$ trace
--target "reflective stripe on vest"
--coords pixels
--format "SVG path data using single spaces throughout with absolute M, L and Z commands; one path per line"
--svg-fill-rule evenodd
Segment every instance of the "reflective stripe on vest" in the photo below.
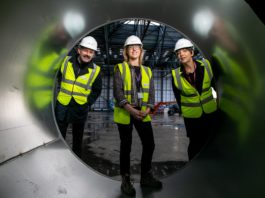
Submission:
M 82 105 L 86 103 L 87 103 L 87 99 L 91 92 L 92 87 L 93 83 L 98 75 L 100 71 L 100 67 L 94 64 L 94 68 L 88 68 L 88 73 L 87 73 L 76 78 L 74 72 L 73 66 L 71 62 L 69 62 L 69 61 L 71 57 L 67 56 L 65 60 L 63 65 L 61 69 L 62 75 L 61 87 L 57 99 L 60 103 L 64 105 L 68 105 L 72 97 L 73 97 L 78 104 Z
M 129 103 L 131 103 L 132 94 L 131 75 L 130 68 L 127 62 L 123 62 L 115 66 L 115 69 L 119 69 L 123 81 L 124 89 L 124 94 Z M 140 68 L 142 78 L 141 79 L 141 85 L 143 97 L 142 102 L 141 110 L 144 111 L 147 109 L 147 104 L 149 96 L 150 80 L 152 76 L 152 73 L 150 68 L 141 65 L 141 70 Z M 130 122 L 130 114 L 125 109 L 120 107 L 117 105 L 115 105 L 114 110 L 114 122 L 122 124 L 129 124 Z M 146 122 L 151 121 L 151 118 L 148 114 L 143 120 L 143 122 Z
M 178 68 L 174 70 L 172 70 L 172 74 L 174 82 L 175 87 L 180 90 L 181 94 L 181 109 L 183 117 L 192 118 L 197 118 L 201 116 L 203 112 L 207 113 L 211 113 L 215 111 L 217 108 L 217 104 L 215 99 L 213 98 L 211 86 L 211 81 L 213 77 L 212 71 L 209 64 L 206 59 L 200 60 L 197 61 L 202 65 L 200 66 L 204 66 L 204 75 L 202 91 L 201 96 L 198 92 L 181 74 L 180 68 Z

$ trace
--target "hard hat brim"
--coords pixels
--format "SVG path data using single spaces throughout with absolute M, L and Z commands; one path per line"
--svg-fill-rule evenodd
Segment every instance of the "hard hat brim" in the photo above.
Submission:
M 92 50 L 96 52 L 99 50 L 95 49 L 81 45 L 79 45 L 80 48 L 84 48 Z

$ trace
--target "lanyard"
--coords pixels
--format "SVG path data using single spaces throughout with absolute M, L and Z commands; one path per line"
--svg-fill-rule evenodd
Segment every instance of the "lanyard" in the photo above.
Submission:
M 196 85 L 195 80 L 196 82 L 196 69 L 197 67 L 195 63 L 194 64 L 194 69 L 193 73 L 189 74 L 186 73 L 186 75 L 188 79 L 188 80 L 193 87 L 197 87 L 194 85 Z M 191 75 L 194 75 L 192 76 L 193 78 L 192 80 Z
M 139 74 L 138 76 L 136 71 L 135 73 L 135 76 L 138 83 L 141 79 L 141 72 L 140 70 Z

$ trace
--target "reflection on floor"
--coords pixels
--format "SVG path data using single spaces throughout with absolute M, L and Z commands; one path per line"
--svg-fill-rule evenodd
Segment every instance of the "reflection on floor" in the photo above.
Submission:
M 120 180 L 119 171 L 119 148 L 120 142 L 118 130 L 116 125 L 113 121 L 113 112 L 90 112 L 88 117 L 84 134 L 83 145 L 83 153 L 82 160 L 87 164 L 98 172 L 115 179 Z M 156 145 L 153 157 L 153 171 L 156 176 L 162 178 L 175 172 L 185 165 L 188 160 L 187 149 L 189 141 L 186 135 L 183 119 L 177 114 L 170 116 L 166 113 L 164 114 L 157 114 L 152 117 L 152 122 L 154 133 L 155 143 Z M 141 152 L 142 147 L 137 133 L 134 128 L 133 135 L 133 142 L 131 154 L 131 174 L 135 181 L 139 181 Z M 66 140 L 71 147 L 71 127 L 69 127 L 67 134 Z

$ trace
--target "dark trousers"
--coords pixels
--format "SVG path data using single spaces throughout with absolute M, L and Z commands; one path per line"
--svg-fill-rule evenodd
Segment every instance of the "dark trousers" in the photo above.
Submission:
M 201 117 L 197 118 L 184 118 L 184 121 L 188 138 L 189 138 L 188 155 L 190 160 L 196 156 L 207 143 L 210 138 L 215 132 L 217 121 L 217 112 L 213 112 L 215 113 L 207 114 L 203 113 Z
M 117 123 L 120 137 L 120 171 L 121 175 L 129 174 L 130 176 L 130 156 L 132 141 L 132 137 L 133 125 L 134 125 L 137 131 L 141 141 L 142 145 L 141 167 L 141 175 L 144 175 L 151 170 L 151 166 L 152 158 L 155 146 L 153 132 L 151 122 L 143 122 L 135 119 L 131 117 L 131 121 L 129 125 L 118 124 Z
M 72 134 L 73 138 L 72 147 L 73 152 L 78 156 L 81 157 L 82 153 L 82 145 L 84 129 L 87 114 L 88 110 L 85 108 L 82 109 L 73 101 L 72 100 L 68 106 L 61 105 L 57 100 L 55 111 L 57 124 L 64 139 L 65 139 L 67 130 L 69 124 L 72 123 Z
M 76 123 L 72 123 L 72 135 L 73 139 L 72 148 L 73 152 L 78 156 L 81 157 L 82 153 L 82 145 L 83 137 L 85 122 L 74 122 Z M 65 122 L 64 122 L 57 120 L 57 123 L 62 135 L 64 139 L 66 138 L 66 134 L 69 123 Z

